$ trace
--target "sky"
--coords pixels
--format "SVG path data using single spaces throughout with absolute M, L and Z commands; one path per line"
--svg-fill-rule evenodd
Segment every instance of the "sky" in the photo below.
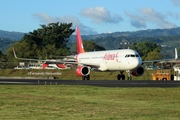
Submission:
M 105 33 L 133 31 L 152 29 L 156 29 L 173 28 L 180 27 L 180 0 L 0 0 L 0 30 L 20 32 L 26 33 L 31 32 L 40 28 L 42 24 L 47 25 L 50 23 L 58 22 L 63 23 L 73 23 L 72 29 L 75 29 L 75 27 L 79 27 L 82 35 L 88 35 Z

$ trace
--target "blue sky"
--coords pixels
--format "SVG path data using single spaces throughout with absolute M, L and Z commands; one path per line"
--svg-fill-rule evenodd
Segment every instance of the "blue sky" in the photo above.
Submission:
M 46 24 L 54 22 L 67 23 L 73 23 L 73 29 L 77 26 L 80 27 L 81 33 L 85 35 L 90 34 L 95 34 L 117 32 L 130 31 L 134 31 L 150 29 L 156 29 L 171 28 L 180 27 L 180 0 L 0 0 L 0 30 L 10 31 L 23 32 L 27 33 L 40 28 L 40 24 Z

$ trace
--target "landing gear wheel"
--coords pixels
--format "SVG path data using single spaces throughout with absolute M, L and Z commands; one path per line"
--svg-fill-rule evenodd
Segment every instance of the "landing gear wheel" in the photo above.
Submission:
M 167 78 L 164 78 L 161 80 L 166 81 L 167 81 Z
M 121 73 L 117 75 L 117 80 L 122 80 L 120 79 L 125 80 L 125 74 L 124 76 L 123 72 L 119 72 Z
M 90 80 L 90 75 L 88 75 L 86 76 L 87 80 Z
M 82 76 L 82 80 L 86 80 L 86 76 Z
M 86 75 L 88 76 L 82 76 L 82 80 L 90 80 L 90 75 Z
M 122 80 L 125 80 L 125 76 L 126 75 L 122 74 Z
M 121 79 L 121 75 L 119 73 L 117 76 L 117 80 L 120 80 Z

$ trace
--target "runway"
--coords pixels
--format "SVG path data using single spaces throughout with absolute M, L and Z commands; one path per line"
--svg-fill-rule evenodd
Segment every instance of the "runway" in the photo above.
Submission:
M 111 87 L 180 87 L 180 81 L 162 81 L 144 80 L 126 80 L 122 81 L 114 80 L 91 80 L 87 81 L 77 80 L 58 80 L 40 79 L 0 79 L 0 85 L 83 85 L 94 86 Z

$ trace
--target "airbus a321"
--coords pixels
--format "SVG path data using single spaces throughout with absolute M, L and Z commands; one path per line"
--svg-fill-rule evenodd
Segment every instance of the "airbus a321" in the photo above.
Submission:
M 82 80 L 90 80 L 90 72 L 91 70 L 102 71 L 117 71 L 121 72 L 117 75 L 117 79 L 120 80 L 125 80 L 124 70 L 125 71 L 127 71 L 129 80 L 131 79 L 131 75 L 136 76 L 140 76 L 144 74 L 144 69 L 142 66 L 143 63 L 148 62 L 159 62 L 163 60 L 155 60 L 147 61 L 143 61 L 137 51 L 130 49 L 123 49 L 113 50 L 99 51 L 89 52 L 85 52 L 83 45 L 82 39 L 80 33 L 80 31 L 78 27 L 76 27 L 76 33 L 77 51 L 77 55 L 74 56 L 75 62 L 69 62 L 63 61 L 63 62 L 63 63 L 70 64 L 76 64 L 77 66 L 76 70 L 76 74 L 81 77 L 82 77 Z M 175 59 L 177 59 L 177 51 L 175 48 Z M 55 61 L 58 63 L 61 63 L 62 61 Z M 173 60 L 171 59 L 166 59 L 169 60 Z

